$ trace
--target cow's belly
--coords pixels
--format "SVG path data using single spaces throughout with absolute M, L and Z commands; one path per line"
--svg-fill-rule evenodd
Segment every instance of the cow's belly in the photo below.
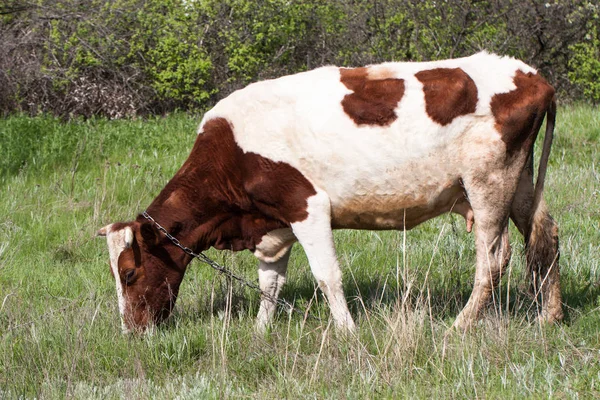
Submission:
M 452 211 L 464 215 L 470 208 L 461 180 L 463 171 L 462 151 L 459 144 L 451 142 L 422 149 L 414 145 L 414 151 L 401 151 L 403 146 L 396 144 L 386 146 L 382 143 L 377 151 L 362 151 L 366 146 L 345 146 L 337 151 L 332 151 L 320 159 L 330 161 L 325 164 L 316 159 L 310 160 L 315 164 L 302 166 L 305 174 L 317 187 L 325 191 L 330 198 L 332 223 L 333 228 L 364 229 L 408 229 L 446 212 Z
M 409 185 L 396 188 L 396 193 L 388 192 L 382 193 L 376 189 L 372 191 L 361 189 L 350 195 L 341 197 L 331 193 L 332 226 L 337 229 L 369 229 L 373 230 L 396 229 L 410 229 L 421 223 L 446 212 L 455 212 L 461 214 L 467 218 L 465 213 L 470 207 L 464 189 L 457 180 L 436 184 L 437 182 L 421 185 Z

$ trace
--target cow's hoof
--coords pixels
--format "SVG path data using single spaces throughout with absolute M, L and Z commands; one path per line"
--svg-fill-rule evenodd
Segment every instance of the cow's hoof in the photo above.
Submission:
M 548 325 L 561 323 L 564 318 L 564 314 L 561 308 L 557 310 L 544 310 L 539 314 L 538 318 L 538 322 L 542 324 L 548 324 Z

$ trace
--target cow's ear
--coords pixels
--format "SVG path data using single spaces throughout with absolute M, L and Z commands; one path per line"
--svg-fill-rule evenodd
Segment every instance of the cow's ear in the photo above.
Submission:
M 107 236 L 108 232 L 109 232 L 112 225 L 112 223 L 101 228 L 96 232 L 96 236 L 99 237 L 103 237 Z
M 151 247 L 156 246 L 160 241 L 160 231 L 156 228 L 154 224 L 150 222 L 142 222 L 139 227 L 139 232 L 142 239 L 146 246 Z

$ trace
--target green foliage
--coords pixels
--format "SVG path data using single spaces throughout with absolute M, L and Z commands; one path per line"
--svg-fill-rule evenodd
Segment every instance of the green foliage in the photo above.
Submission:
M 135 0 L 121 0 L 107 3 L 93 2 L 89 5 L 97 11 L 86 18 L 52 20 L 48 38 L 49 56 L 45 67 L 71 82 L 79 77 L 91 75 L 99 79 L 106 69 L 118 75 L 134 69 L 140 76 L 141 82 L 154 90 L 161 100 L 177 105 L 199 106 L 217 91 L 210 84 L 212 61 L 201 44 L 203 39 L 203 28 L 198 25 L 199 15 L 194 9 L 185 6 L 184 2 L 172 0 L 139 1 Z M 62 4 L 67 8 L 71 7 L 66 0 Z M 62 68 L 58 69 L 57 61 Z
M 581 87 L 585 98 L 595 103 L 600 103 L 600 39 L 597 26 L 592 26 L 590 30 L 585 42 L 575 44 L 569 48 L 572 53 L 572 57 L 569 63 L 570 70 L 568 75 L 570 80 Z M 600 26 L 600 16 L 596 15 L 596 21 Z
M 449 0 L 445 1 L 379 0 L 374 1 L 200 0 L 39 0 L 34 4 L 8 0 L 0 12 L 0 54 L 10 54 L 0 59 L 0 112 L 25 111 L 33 114 L 43 111 L 65 116 L 105 115 L 114 118 L 143 114 L 207 108 L 232 91 L 254 81 L 290 74 L 328 64 L 354 66 L 390 61 L 419 61 L 466 56 L 482 50 L 513 56 L 537 67 L 557 87 L 560 99 L 572 99 L 583 93 L 586 98 L 599 101 L 599 83 L 598 5 L 589 1 L 517 3 L 511 0 Z
M 170 99 L 180 104 L 193 104 L 198 106 L 208 99 L 215 91 L 208 87 L 212 70 L 212 63 L 206 51 L 200 46 L 203 40 L 201 26 L 197 26 L 198 18 L 197 12 L 190 8 L 186 7 L 182 1 L 175 0 L 171 1 L 147 1 L 139 15 L 142 33 L 139 37 L 146 40 L 147 69 L 152 79 L 152 86 L 163 99 Z
M 338 3 L 313 0 L 301 2 L 291 2 L 283 0 L 272 0 L 261 2 L 246 0 L 231 0 L 219 5 L 229 11 L 230 18 L 220 30 L 218 36 L 223 45 L 227 60 L 227 65 L 230 73 L 228 78 L 229 82 L 238 80 L 242 83 L 259 78 L 281 75 L 280 70 L 290 73 L 302 71 L 312 67 L 309 55 L 314 52 L 314 46 L 318 46 L 319 39 L 342 28 L 343 11 Z

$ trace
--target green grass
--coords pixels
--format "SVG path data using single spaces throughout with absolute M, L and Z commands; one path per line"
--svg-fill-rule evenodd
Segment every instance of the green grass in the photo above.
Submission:
M 560 227 L 562 283 L 567 320 L 558 326 L 541 326 L 535 321 L 536 310 L 527 294 L 521 236 L 511 227 L 512 261 L 486 317 L 468 335 L 444 335 L 470 294 L 474 269 L 474 244 L 461 219 L 446 215 L 408 232 L 336 231 L 336 243 L 343 268 L 346 294 L 360 329 L 357 339 L 340 336 L 328 325 L 328 309 L 315 289 L 305 256 L 298 245 L 294 248 L 283 296 L 321 319 L 303 320 L 300 316 L 281 313 L 268 335 L 257 335 L 252 328 L 259 295 L 235 286 L 230 294 L 225 282 L 200 262 L 190 265 L 173 318 L 152 334 L 139 337 L 121 336 L 114 282 L 109 270 L 106 242 L 93 236 L 104 223 L 131 219 L 153 199 L 185 159 L 192 146 L 199 117 L 179 115 L 142 121 L 89 120 L 64 123 L 49 117 L 12 117 L 0 121 L 0 398 L 204 398 L 401 398 L 408 397 L 483 398 L 599 397 L 600 387 L 600 109 L 583 105 L 560 108 L 545 194 L 551 210 Z M 211 251 L 207 254 L 254 281 L 256 262 L 250 254 Z M 224 306 L 231 297 L 231 312 Z

